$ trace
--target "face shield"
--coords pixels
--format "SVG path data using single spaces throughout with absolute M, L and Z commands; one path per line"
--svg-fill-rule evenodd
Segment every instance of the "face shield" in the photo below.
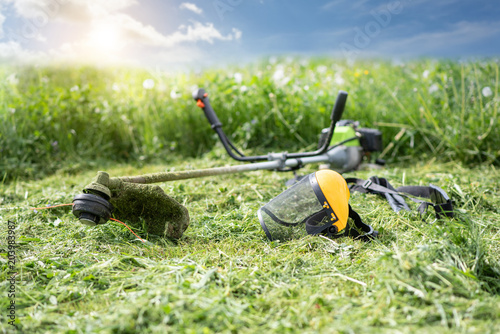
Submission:
M 322 170 L 306 176 L 258 210 L 258 217 L 261 225 L 270 240 L 288 240 L 302 237 L 309 234 L 313 235 L 320 234 L 334 235 L 345 229 L 351 211 L 348 204 L 350 193 L 345 180 L 339 173 L 331 170 Z

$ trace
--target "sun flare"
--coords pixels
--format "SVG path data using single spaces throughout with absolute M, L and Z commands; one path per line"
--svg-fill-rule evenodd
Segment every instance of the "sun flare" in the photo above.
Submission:
M 121 50 L 124 46 L 124 41 L 118 29 L 109 24 L 107 25 L 99 25 L 93 28 L 88 37 L 88 46 L 90 50 L 96 53 L 113 53 Z

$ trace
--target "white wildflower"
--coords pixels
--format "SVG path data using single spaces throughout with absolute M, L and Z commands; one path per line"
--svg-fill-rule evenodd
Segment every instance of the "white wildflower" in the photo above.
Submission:
M 58 218 L 53 222 L 53 226 L 56 227 L 58 227 L 62 222 L 63 221 L 59 218 Z
M 7 82 L 12 85 L 17 85 L 19 82 L 19 80 L 16 73 L 12 73 L 14 74 L 9 75 L 6 79 Z
M 243 92 L 249 91 L 248 90 L 247 86 L 244 85 L 240 87 L 240 91 Z
M 272 77 L 274 81 L 278 81 L 284 78 L 285 76 L 284 69 L 280 65 L 274 73 Z
M 334 78 L 334 82 L 338 85 L 340 86 L 344 84 L 345 82 L 345 80 L 338 74 L 336 74 Z
M 234 77 L 235 82 L 239 84 L 242 82 L 243 78 L 241 73 L 235 73 L 233 77 Z
M 439 91 L 439 86 L 436 84 L 434 84 L 430 86 L 428 91 L 432 94 L 433 93 Z
M 112 90 L 116 92 L 120 91 L 120 87 L 119 84 L 115 83 L 113 83 L 112 86 Z
M 423 78 L 426 79 L 429 77 L 430 72 L 429 70 L 425 70 L 422 75 Z
M 170 97 L 173 99 L 177 99 L 177 98 L 181 97 L 181 95 L 178 91 L 177 93 L 177 88 L 173 88 L 170 93 Z
M 144 80 L 143 84 L 143 88 L 148 90 L 153 88 L 155 85 L 155 83 L 153 79 L 147 79 L 145 80 Z
M 279 65 L 274 73 L 272 77 L 275 83 L 282 86 L 287 84 L 290 80 L 290 78 L 286 76 L 285 75 L 284 69 L 283 65 Z
M 493 93 L 490 87 L 488 86 L 487 86 L 482 89 L 482 94 L 484 97 L 488 97 L 492 95 Z
M 77 85 L 76 85 L 70 88 L 71 93 L 72 92 L 78 91 L 79 90 L 79 86 Z
M 321 65 L 317 67 L 317 71 L 319 74 L 323 74 L 326 73 L 327 69 L 327 66 Z

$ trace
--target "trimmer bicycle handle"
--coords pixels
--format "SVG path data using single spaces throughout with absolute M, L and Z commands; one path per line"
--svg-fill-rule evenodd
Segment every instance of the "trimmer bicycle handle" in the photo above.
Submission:
M 284 152 L 277 155 L 273 154 L 250 156 L 246 156 L 236 148 L 226 135 L 222 129 L 222 124 L 219 120 L 209 101 L 207 92 L 203 89 L 199 89 L 193 93 L 193 97 L 196 102 L 198 107 L 202 108 L 206 117 L 210 123 L 212 128 L 217 134 L 228 154 L 234 159 L 238 161 L 254 162 L 256 161 L 275 160 L 279 157 L 294 158 L 303 158 L 321 155 L 325 153 L 330 149 L 329 145 L 335 129 L 336 122 L 341 119 L 348 95 L 345 91 L 339 91 L 331 116 L 331 122 L 326 140 L 320 148 L 315 151 L 309 152 L 300 152 L 292 153 Z
M 206 117 L 210 123 L 213 130 L 217 127 L 221 127 L 222 125 L 217 116 L 211 105 L 208 97 L 208 93 L 203 89 L 199 89 L 193 93 L 193 97 L 196 102 L 198 107 L 202 108 Z
M 333 110 L 332 109 L 331 120 L 335 123 L 336 123 L 341 119 L 346 103 L 348 95 L 348 93 L 344 91 L 340 90 L 337 96 L 337 97 Z

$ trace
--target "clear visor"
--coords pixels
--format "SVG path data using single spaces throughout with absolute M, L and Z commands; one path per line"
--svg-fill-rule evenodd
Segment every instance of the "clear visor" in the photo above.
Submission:
M 311 184 L 310 177 L 315 178 L 314 173 L 305 177 L 300 181 L 276 197 L 268 203 L 258 210 L 258 215 L 259 221 L 267 236 L 271 240 L 287 240 L 299 238 L 311 234 L 315 234 L 319 233 L 329 226 L 331 226 L 331 223 L 326 215 L 323 205 L 319 202 Z

